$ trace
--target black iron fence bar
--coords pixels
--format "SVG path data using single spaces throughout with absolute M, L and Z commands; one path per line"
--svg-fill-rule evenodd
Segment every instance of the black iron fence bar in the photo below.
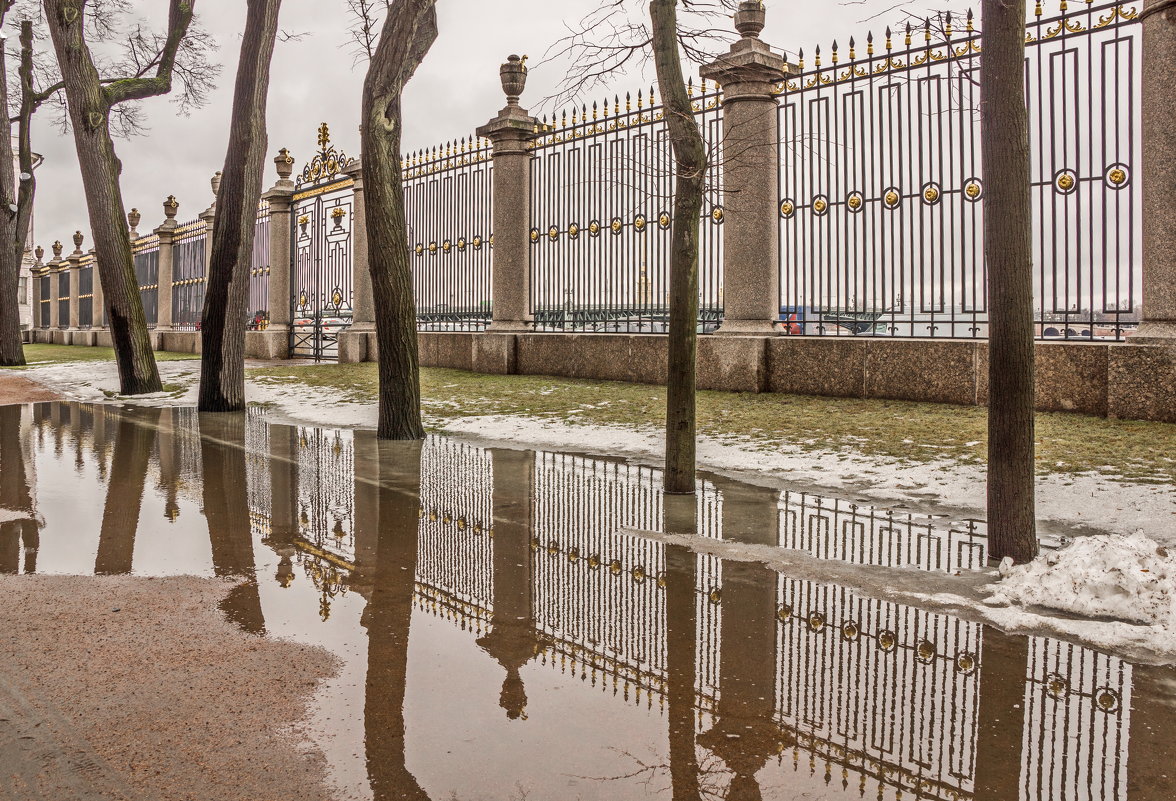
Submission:
M 132 250 L 137 282 L 146 317 L 149 325 L 154 325 L 158 319 L 158 310 L 159 240 L 157 235 L 138 238 L 132 245 Z M 164 291 L 171 291 L 166 286 Z
M 270 247 L 271 243 L 269 205 L 264 199 L 259 205 L 256 219 L 250 269 L 249 296 L 249 307 L 250 318 L 246 325 L 251 330 L 263 330 L 268 327 L 269 317 L 269 303 Z
M 52 301 L 51 294 L 51 277 L 50 272 L 46 271 L 40 276 L 35 279 L 40 282 L 39 286 L 40 288 L 39 307 L 40 311 L 39 326 L 42 330 L 51 328 L 51 305 Z

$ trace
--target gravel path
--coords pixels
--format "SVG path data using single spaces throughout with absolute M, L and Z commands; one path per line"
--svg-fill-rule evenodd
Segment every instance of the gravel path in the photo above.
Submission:
M 0 682 L 0 798 L 16 801 L 190 801 L 252 801 L 285 798 L 328 801 L 330 795 L 323 783 L 324 761 L 297 732 L 315 687 L 336 667 L 330 654 L 318 649 L 244 633 L 227 622 L 217 607 L 232 585 L 216 579 L 176 578 L 0 576 Z
M 7 405 L 58 400 L 63 399 L 60 395 L 37 382 L 11 372 L 0 371 L 0 406 Z

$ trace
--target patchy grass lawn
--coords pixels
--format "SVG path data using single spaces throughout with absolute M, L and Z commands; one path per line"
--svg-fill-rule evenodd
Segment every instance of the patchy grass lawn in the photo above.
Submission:
M 986 409 L 900 401 L 826 398 L 788 395 L 699 392 L 699 433 L 721 438 L 745 438 L 761 448 L 788 446 L 804 450 L 848 449 L 865 455 L 924 462 L 942 458 L 981 464 L 986 460 Z M 447 419 L 483 415 L 522 415 L 585 424 L 649 428 L 664 425 L 665 389 L 658 386 L 531 376 L 484 375 L 425 367 L 421 372 L 423 402 L 432 428 L 443 427 Z M 1066 474 L 1096 472 L 1137 482 L 1176 483 L 1176 425 L 1131 421 L 1117 421 L 1072 414 L 1041 413 L 1037 415 L 1038 469 L 1043 473 Z M 277 385 L 301 385 L 310 391 L 330 393 L 352 402 L 375 402 L 378 387 L 375 364 L 287 366 L 249 370 L 251 379 Z
M 67 363 L 99 361 L 114 361 L 114 352 L 113 348 L 41 344 L 31 344 L 23 346 L 27 367 L 6 368 L 0 367 L 0 369 L 21 369 Z M 169 361 L 196 360 L 200 358 L 198 354 L 163 352 L 155 352 L 156 361 Z

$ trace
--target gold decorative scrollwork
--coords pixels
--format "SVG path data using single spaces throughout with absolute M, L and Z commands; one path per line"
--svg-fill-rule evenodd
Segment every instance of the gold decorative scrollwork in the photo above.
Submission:
M 328 125 L 324 121 L 318 129 L 318 140 L 319 150 L 305 166 L 298 181 L 299 186 L 309 183 L 316 183 L 333 178 L 352 161 L 346 154 L 338 150 L 330 144 L 330 135 Z

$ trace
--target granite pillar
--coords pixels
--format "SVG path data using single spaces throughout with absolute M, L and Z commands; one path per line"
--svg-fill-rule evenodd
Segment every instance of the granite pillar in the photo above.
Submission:
M 105 327 L 105 302 L 103 289 L 95 251 L 91 248 L 91 253 L 95 255 L 95 260 L 91 271 L 92 287 L 92 328 L 96 330 Z
M 1143 322 L 1137 334 L 1128 340 L 1134 343 L 1176 345 L 1176 219 L 1170 211 L 1171 192 L 1176 183 L 1176 86 L 1171 79 L 1171 66 L 1176 57 L 1176 8 L 1161 0 L 1144 0 L 1142 16 L 1142 93 L 1141 116 L 1142 154 L 1141 168 L 1143 254 Z
M 489 139 L 493 146 L 493 223 L 492 320 L 489 330 L 496 332 L 526 331 L 531 329 L 533 319 L 530 307 L 530 236 L 531 143 L 537 136 L 537 120 L 519 106 L 519 98 L 526 85 L 527 68 L 518 56 L 512 55 L 499 71 L 508 102 L 496 117 L 476 131 L 479 136 Z
M 157 286 L 157 310 L 156 331 L 169 331 L 173 324 L 173 293 L 172 289 L 174 272 L 173 243 L 175 230 L 178 226 L 176 219 L 179 205 L 174 196 L 168 196 L 163 205 L 166 221 L 154 231 L 159 240 Z
M 48 328 L 55 329 L 60 327 L 59 280 L 58 274 L 63 262 L 61 254 L 63 247 L 61 241 L 55 241 L 52 247 L 54 257 L 47 266 L 50 293 L 49 314 Z
M 80 281 L 81 261 L 84 256 L 79 246 L 68 258 L 69 284 L 70 289 L 68 309 L 68 329 L 73 330 L 80 329 Z
M 291 253 L 291 216 L 295 184 L 290 178 L 294 165 L 294 159 L 284 147 L 274 159 L 279 176 L 277 183 L 261 197 L 268 203 L 269 213 L 270 239 L 268 297 L 268 323 L 266 331 L 284 337 L 287 358 L 288 350 L 289 329 L 291 321 L 291 272 L 293 268 Z
M 764 26 L 766 13 L 760 2 L 741 2 L 734 24 L 743 38 L 732 46 L 728 53 L 700 70 L 701 77 L 713 80 L 723 88 L 723 207 L 714 213 L 722 215 L 724 248 L 722 291 L 725 318 L 716 333 L 726 335 L 767 335 L 773 333 L 774 322 L 779 316 L 779 235 L 777 182 L 780 138 L 775 87 L 789 74 L 786 62 L 758 38 Z

